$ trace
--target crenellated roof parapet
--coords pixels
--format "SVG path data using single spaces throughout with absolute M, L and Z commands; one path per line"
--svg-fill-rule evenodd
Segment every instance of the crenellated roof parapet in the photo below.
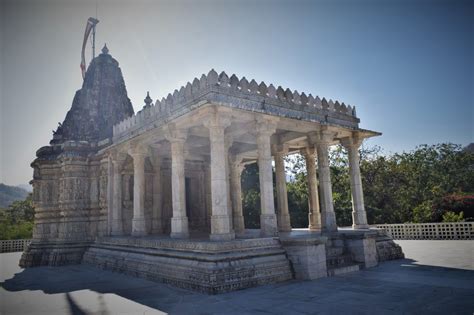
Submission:
M 213 68 L 207 75 L 203 74 L 200 78 L 196 78 L 172 93 L 150 105 L 145 106 L 141 111 L 113 126 L 113 138 L 117 140 L 123 137 L 128 137 L 138 130 L 156 127 L 206 103 L 215 103 L 221 105 L 273 115 L 313 121 L 332 123 L 348 127 L 357 127 L 359 120 L 356 116 L 355 107 L 341 102 L 295 91 L 280 86 L 276 87 L 272 84 L 268 85 L 264 82 L 258 83 L 253 79 L 249 82 L 245 77 L 239 78 L 234 74 L 229 77 L 225 72 L 217 73 Z

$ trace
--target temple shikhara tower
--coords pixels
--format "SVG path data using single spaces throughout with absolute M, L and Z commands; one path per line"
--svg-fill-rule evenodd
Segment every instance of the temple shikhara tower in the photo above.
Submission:
M 375 266 L 381 261 L 403 256 L 400 248 L 386 235 L 376 229 L 369 229 L 365 208 L 359 163 L 359 148 L 363 140 L 381 134 L 360 128 L 355 108 L 342 103 L 252 80 L 212 70 L 155 102 L 147 94 L 142 110 L 134 113 L 118 63 L 104 46 L 100 55 L 93 59 L 87 70 L 82 87 L 76 94 L 64 121 L 55 131 L 49 146 L 40 148 L 34 161 L 33 193 L 36 210 L 33 241 L 22 257 L 20 264 L 25 267 L 83 263 L 204 292 L 217 293 L 292 279 L 314 279 Z M 348 152 L 353 210 L 353 228 L 338 229 L 334 210 L 328 154 L 329 147 L 342 144 Z M 284 156 L 299 152 L 306 158 L 309 202 L 309 225 L 307 229 L 292 230 L 287 198 Z M 245 229 L 246 219 L 242 207 L 241 173 L 245 165 L 258 163 L 261 205 L 260 230 Z

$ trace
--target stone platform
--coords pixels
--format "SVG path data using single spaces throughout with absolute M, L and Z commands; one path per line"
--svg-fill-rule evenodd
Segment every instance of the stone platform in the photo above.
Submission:
M 295 229 L 291 232 L 281 233 L 279 237 L 260 238 L 258 230 L 247 230 L 238 240 L 215 242 L 199 234 L 192 235 L 191 239 L 173 239 L 167 236 L 127 237 L 102 237 L 90 244 L 82 258 L 82 263 L 96 266 L 103 269 L 109 270 L 210 294 L 222 293 L 261 285 L 282 282 L 290 279 L 309 280 L 338 275 L 376 266 L 380 261 L 403 258 L 402 250 L 390 238 L 378 230 L 341 230 L 337 233 L 324 235 L 304 229 Z
M 214 242 L 202 240 L 181 240 L 147 237 L 142 238 L 122 237 L 104 237 L 96 240 L 84 254 L 83 263 L 94 265 L 98 267 L 164 283 L 168 283 L 179 287 L 212 294 L 225 292 L 288 280 L 293 278 L 289 261 L 283 248 L 277 238 L 244 239 L 222 242 Z

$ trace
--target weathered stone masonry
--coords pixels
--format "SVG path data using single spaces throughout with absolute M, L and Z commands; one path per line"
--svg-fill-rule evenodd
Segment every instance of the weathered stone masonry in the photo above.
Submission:
M 368 229 L 360 175 L 358 149 L 363 140 L 380 134 L 360 128 L 354 107 L 271 85 L 212 71 L 153 104 L 148 94 L 142 110 L 134 114 L 117 61 L 110 56 L 105 46 L 102 54 L 91 62 L 81 90 L 77 91 L 71 109 L 62 125 L 58 127 L 49 146 L 39 149 L 33 167 L 34 202 L 36 207 L 34 239 L 20 262 L 21 266 L 56 265 L 84 262 L 107 268 L 210 293 L 218 293 L 292 278 L 311 279 L 377 265 L 376 245 L 377 232 Z M 328 155 L 329 146 L 340 143 L 348 150 L 353 204 L 353 231 L 338 231 L 333 205 Z M 309 228 L 302 234 L 292 230 L 289 214 L 284 167 L 284 156 L 297 152 L 304 154 L 307 164 L 309 196 Z M 258 163 L 261 201 L 260 231 L 254 232 L 245 229 L 240 182 L 242 169 L 249 163 Z M 390 257 L 399 257 L 402 253 L 390 240 L 383 238 L 384 246 L 392 248 Z M 276 178 L 276 196 L 274 196 L 272 165 L 274 161 Z

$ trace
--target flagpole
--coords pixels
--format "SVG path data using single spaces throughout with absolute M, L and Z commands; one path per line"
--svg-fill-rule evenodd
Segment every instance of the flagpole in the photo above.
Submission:
M 93 39 L 92 44 L 92 59 L 96 58 L 95 57 L 95 37 L 96 25 L 94 25 L 92 31 L 92 35 Z

